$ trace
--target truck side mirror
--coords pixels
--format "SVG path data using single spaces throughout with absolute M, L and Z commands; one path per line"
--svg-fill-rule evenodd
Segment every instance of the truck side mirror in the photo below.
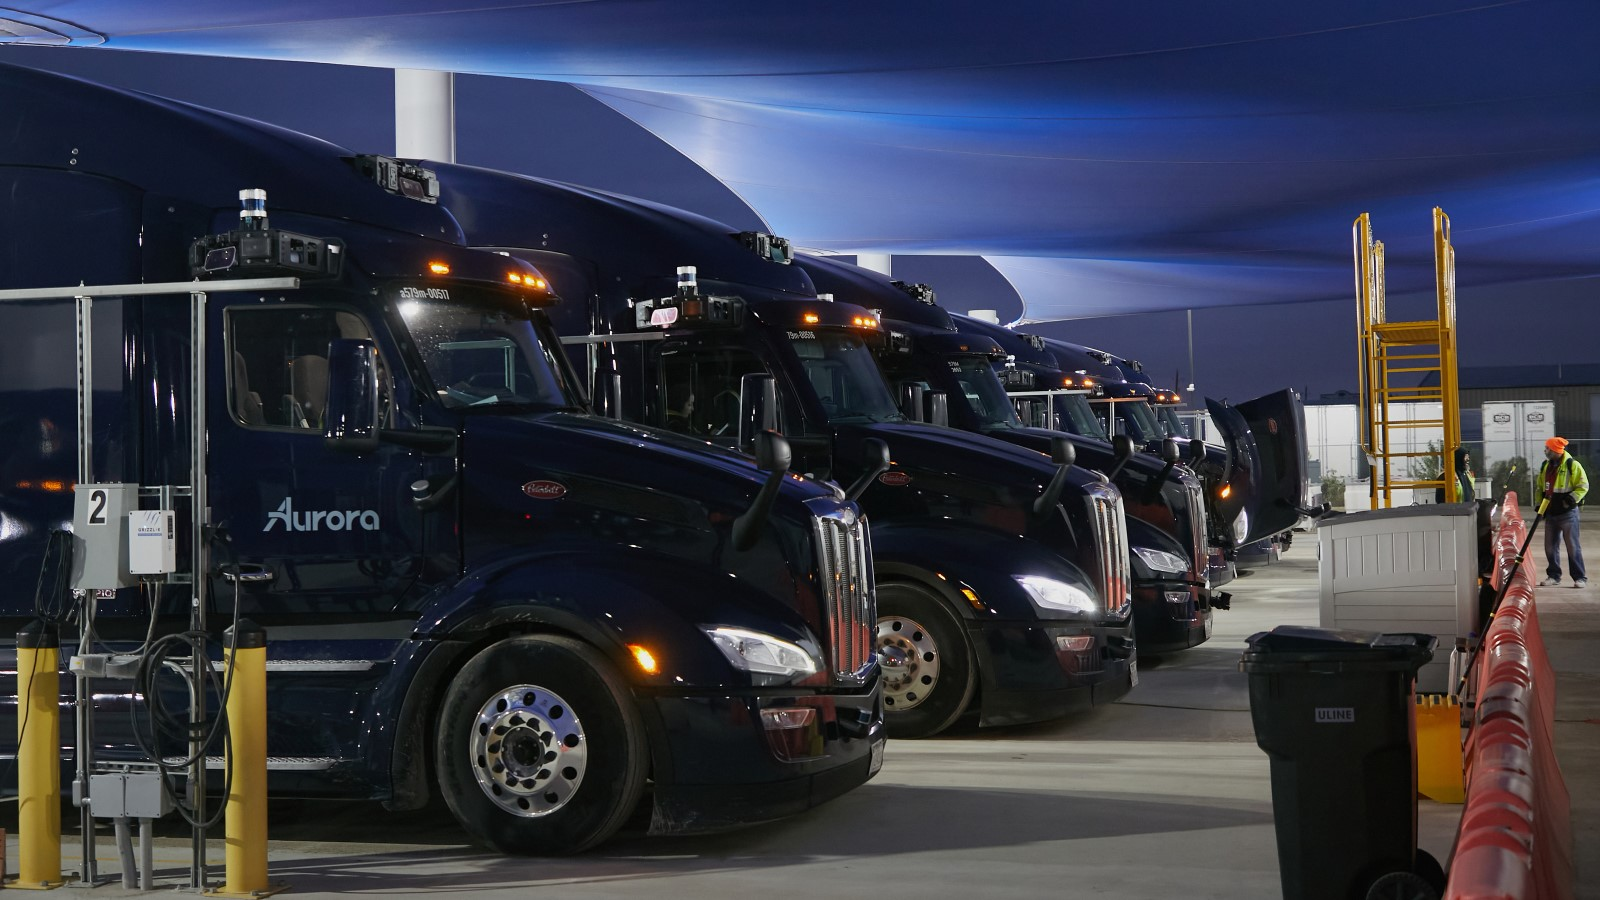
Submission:
M 1205 460 L 1207 454 L 1205 442 L 1197 437 L 1189 441 L 1189 459 L 1192 466 L 1197 466 Z
M 788 472 L 792 462 L 792 453 L 787 438 L 773 430 L 764 430 L 755 439 L 755 455 L 757 464 L 761 469 L 782 475 Z
M 1157 477 L 1150 480 L 1144 494 L 1147 502 L 1153 502 L 1159 495 L 1160 490 L 1181 458 L 1181 451 L 1176 439 L 1168 437 L 1162 440 L 1160 453 L 1165 465 Z
M 1067 482 L 1069 471 L 1075 460 L 1075 446 L 1065 438 L 1057 436 L 1051 439 L 1051 459 L 1057 465 L 1057 469 L 1041 495 L 1035 499 L 1032 509 L 1035 516 L 1043 517 L 1056 507 Z
M 340 338 L 330 342 L 328 352 L 328 378 L 323 431 L 327 443 L 332 448 L 361 453 L 376 448 L 379 438 L 379 399 L 377 349 L 372 340 Z
M 1120 433 L 1111 438 L 1114 451 L 1114 463 L 1112 469 L 1107 475 L 1107 479 L 1114 479 L 1136 451 L 1133 440 L 1125 434 Z
M 948 398 L 945 392 L 939 391 L 931 391 L 926 393 L 924 398 L 927 412 L 926 420 L 929 424 L 941 427 L 948 427 L 949 423 L 948 404 Z
M 907 384 L 902 387 L 901 406 L 901 411 L 910 422 L 923 422 L 926 390 L 921 384 Z
M 1075 463 L 1076 453 L 1075 444 L 1063 437 L 1053 437 L 1051 441 L 1051 459 L 1057 466 L 1070 466 Z
M 768 373 L 749 373 L 741 377 L 739 401 L 738 446 L 740 451 L 747 454 L 755 454 L 757 447 L 757 436 L 764 432 L 777 430 L 777 398 L 774 378 Z
M 745 551 L 755 546 L 769 517 L 781 485 L 788 471 L 792 456 L 788 440 L 773 430 L 763 430 L 754 439 L 754 452 L 758 465 L 769 473 L 751 506 L 733 521 L 732 540 L 736 550 Z M 746 380 L 752 377 L 764 377 L 771 386 L 771 376 L 747 376 Z
M 873 482 L 891 467 L 891 459 L 888 446 L 882 439 L 868 438 L 863 443 L 863 472 L 846 492 L 846 499 L 857 500 Z

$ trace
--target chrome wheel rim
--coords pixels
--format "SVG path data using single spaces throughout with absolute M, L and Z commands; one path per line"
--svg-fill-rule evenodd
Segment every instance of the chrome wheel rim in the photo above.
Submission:
M 924 702 L 937 686 L 941 668 L 938 648 L 926 628 L 914 620 L 904 617 L 885 617 L 878 620 L 876 643 L 883 680 L 883 698 L 886 712 L 912 709 Z
M 587 768 L 587 743 L 582 723 L 561 696 L 539 686 L 517 685 L 496 694 L 481 707 L 475 719 L 469 741 L 474 774 L 481 789 L 497 806 L 514 816 L 532 818 L 547 815 L 564 807 L 580 786 Z

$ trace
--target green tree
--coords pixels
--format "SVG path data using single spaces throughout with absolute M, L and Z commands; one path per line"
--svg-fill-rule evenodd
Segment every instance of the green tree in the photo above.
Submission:
M 1344 509 L 1346 487 L 1343 478 L 1336 473 L 1330 470 L 1323 475 L 1321 481 L 1322 500 L 1334 508 Z
M 1410 477 L 1415 480 L 1442 480 L 1442 474 L 1444 470 L 1442 441 L 1429 441 L 1426 446 L 1426 450 L 1432 455 L 1414 458 L 1409 465 Z
M 1493 498 L 1483 498 L 1498 501 L 1509 487 L 1519 492 L 1519 501 L 1523 506 L 1532 504 L 1532 495 L 1524 496 L 1529 489 L 1527 460 L 1520 455 L 1507 460 L 1496 461 L 1491 467 L 1490 474 L 1493 484 Z

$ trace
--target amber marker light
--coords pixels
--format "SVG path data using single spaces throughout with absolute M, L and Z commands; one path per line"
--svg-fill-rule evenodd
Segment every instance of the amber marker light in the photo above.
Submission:
M 820 317 L 814 313 L 805 313 L 803 316 L 803 320 L 805 324 L 815 324 L 820 321 Z
M 1223 499 L 1228 499 L 1231 495 L 1231 484 L 1225 484 L 1220 491 L 1220 497 Z
M 446 275 L 450 273 L 451 269 L 449 265 L 443 262 L 433 261 L 428 264 L 429 271 L 433 274 L 440 275 Z
M 657 674 L 659 670 L 658 662 L 653 655 L 645 646 L 631 643 L 628 647 L 640 669 L 648 674 Z
M 524 282 L 524 278 L 522 274 L 517 272 L 509 272 L 506 279 L 511 283 L 516 284 L 521 284 Z
M 64 482 L 55 480 L 46 480 L 41 483 L 42 489 L 48 492 L 60 492 L 65 491 L 67 487 Z

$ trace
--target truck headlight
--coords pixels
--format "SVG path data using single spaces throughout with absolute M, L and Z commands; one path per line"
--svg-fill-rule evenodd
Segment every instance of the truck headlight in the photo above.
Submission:
M 756 684 L 767 685 L 792 683 L 818 673 L 819 668 L 818 656 L 798 644 L 770 635 L 745 629 L 725 626 L 704 626 L 705 633 L 736 669 L 749 673 Z
M 1249 532 L 1249 521 L 1247 512 L 1241 509 L 1233 524 L 1233 537 L 1236 545 L 1242 545 Z
M 1084 614 L 1094 614 L 1099 607 L 1095 599 L 1089 592 L 1075 586 L 1055 579 L 1039 576 L 1014 576 L 1041 612 L 1050 611 L 1060 611 Z
M 1143 547 L 1132 547 L 1133 551 L 1148 568 L 1156 572 L 1181 574 L 1187 572 L 1189 567 L 1188 562 L 1180 556 L 1166 551 Z

